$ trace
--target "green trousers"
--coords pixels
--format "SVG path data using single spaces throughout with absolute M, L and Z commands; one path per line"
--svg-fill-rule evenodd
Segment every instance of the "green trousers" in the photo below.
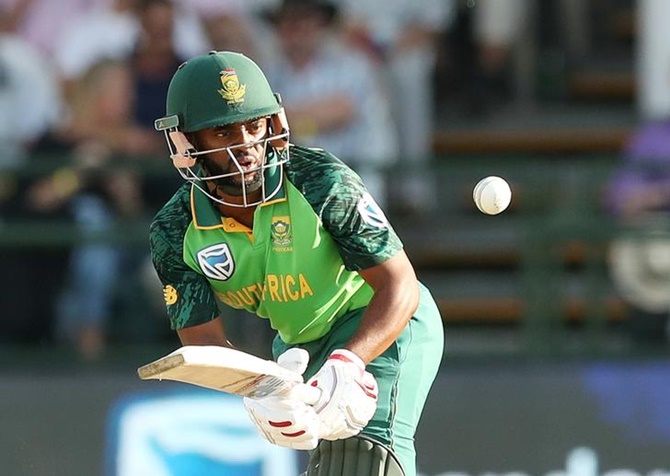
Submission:
M 393 450 L 400 460 L 407 476 L 416 476 L 416 454 L 414 444 L 414 435 L 430 389 L 437 373 L 444 351 L 444 335 L 443 322 L 436 304 L 429 291 L 421 284 L 421 297 L 418 309 L 401 335 L 386 351 L 367 366 L 367 370 L 375 376 L 379 387 L 378 409 L 362 433 L 383 443 Z M 318 371 L 333 350 L 343 347 L 357 330 L 365 308 L 347 313 L 335 323 L 329 334 L 318 340 L 298 346 L 307 350 L 310 355 L 310 364 L 305 374 L 306 380 Z M 276 337 L 272 347 L 275 358 L 291 347 Z

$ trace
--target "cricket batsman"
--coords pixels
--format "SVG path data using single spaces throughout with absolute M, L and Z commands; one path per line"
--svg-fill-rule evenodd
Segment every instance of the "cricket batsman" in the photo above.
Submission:
M 444 333 L 441 316 L 428 290 L 418 280 L 397 234 L 356 173 L 326 150 L 291 144 L 288 123 L 278 94 L 274 93 L 261 69 L 249 58 L 234 52 L 213 52 L 187 60 L 178 68 L 167 91 L 166 116 L 156 120 L 156 128 L 165 132 L 173 164 L 186 181 L 156 215 L 149 230 L 153 263 L 164 288 L 167 314 L 183 345 L 230 345 L 223 323 L 226 308 L 244 309 L 266 320 L 276 332 L 272 351 L 279 364 L 303 373 L 308 384 L 321 389 L 321 398 L 314 406 L 293 398 L 245 399 L 245 407 L 261 435 L 276 445 L 311 451 L 306 475 L 361 476 L 414 476 L 416 472 L 414 436 L 427 397 L 443 357 Z

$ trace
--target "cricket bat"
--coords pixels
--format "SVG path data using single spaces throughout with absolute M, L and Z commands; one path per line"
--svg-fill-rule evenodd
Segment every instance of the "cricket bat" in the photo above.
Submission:
M 304 384 L 302 375 L 287 369 L 274 362 L 232 348 L 219 346 L 192 346 L 181 347 L 167 355 L 141 367 L 137 371 L 141 380 L 166 380 L 177 381 L 246 397 L 257 398 L 268 396 L 277 396 L 297 398 L 309 404 L 314 404 L 319 400 L 321 389 Z

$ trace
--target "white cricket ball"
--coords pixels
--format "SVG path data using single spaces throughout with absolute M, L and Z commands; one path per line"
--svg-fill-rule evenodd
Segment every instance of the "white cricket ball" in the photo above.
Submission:
M 478 209 L 482 212 L 489 215 L 495 215 L 500 213 L 508 207 L 511 201 L 512 192 L 510 186 L 503 178 L 496 176 L 489 176 L 479 181 L 475 187 L 473 193 L 473 199 Z

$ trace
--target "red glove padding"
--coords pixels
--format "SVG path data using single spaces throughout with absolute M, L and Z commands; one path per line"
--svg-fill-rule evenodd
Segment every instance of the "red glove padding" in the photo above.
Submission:
M 310 450 L 316 448 L 320 434 L 321 425 L 313 407 L 298 400 L 276 397 L 267 397 L 259 399 L 244 398 L 244 405 L 249 415 L 263 437 L 273 444 L 300 450 Z
M 378 388 L 377 383 L 373 375 L 365 370 L 365 363 L 356 355 L 347 349 L 339 349 L 332 352 L 328 359 L 322 367 L 307 383 L 322 389 L 322 395 L 320 399 L 314 406 L 322 425 L 320 431 L 321 438 L 332 440 L 347 438 L 358 434 L 368 423 L 375 413 L 377 406 Z
M 320 434 L 321 423 L 313 407 L 297 398 L 287 398 L 271 396 L 257 399 L 244 398 L 244 405 L 250 417 L 263 437 L 270 442 L 277 445 L 302 450 L 310 450 L 316 448 Z M 300 374 L 304 373 L 309 360 L 309 354 L 303 349 L 293 348 L 278 357 L 277 363 L 283 367 Z

